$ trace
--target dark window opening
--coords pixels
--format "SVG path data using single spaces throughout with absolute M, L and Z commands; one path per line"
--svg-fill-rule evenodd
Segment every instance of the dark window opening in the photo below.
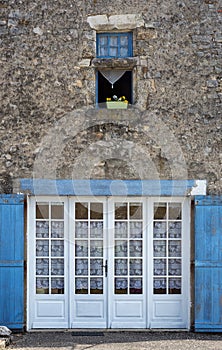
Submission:
M 106 99 L 108 98 L 112 98 L 113 95 L 116 95 L 118 98 L 122 96 L 125 96 L 129 103 L 130 104 L 132 104 L 132 71 L 126 71 L 122 77 L 116 82 L 113 85 L 113 89 L 111 84 L 98 70 L 98 74 L 97 83 L 98 85 L 97 89 L 98 93 L 97 98 L 97 102 L 101 108 L 106 107 Z

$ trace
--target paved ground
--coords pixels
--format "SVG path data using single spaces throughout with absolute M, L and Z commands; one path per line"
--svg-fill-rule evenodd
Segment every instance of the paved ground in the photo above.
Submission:
M 48 349 L 63 350 L 189 350 L 222 350 L 222 334 L 207 334 L 183 332 L 162 332 L 140 331 L 118 331 L 120 332 L 110 331 L 100 332 L 96 333 L 92 331 L 77 333 L 77 331 L 72 331 L 67 331 L 47 332 L 49 331 L 25 333 L 24 335 L 18 334 L 14 334 L 12 344 L 6 349 L 25 350 L 29 349 L 42 350 Z

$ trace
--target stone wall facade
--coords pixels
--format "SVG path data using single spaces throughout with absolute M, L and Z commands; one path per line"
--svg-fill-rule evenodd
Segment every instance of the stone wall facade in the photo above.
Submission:
M 55 1 L 4 0 L 0 2 L 1 82 L 0 139 L 0 193 L 10 193 L 14 191 L 14 181 L 19 178 L 40 178 L 151 179 L 207 179 L 209 194 L 222 193 L 221 165 L 222 161 L 221 139 L 222 81 L 222 5 L 219 0 L 176 1 L 172 0 L 132 0 L 109 2 L 102 0 Z M 96 69 L 102 65 L 96 57 L 96 31 L 118 31 L 129 30 L 133 32 L 133 60 L 120 63 L 133 70 L 133 104 L 129 109 L 112 111 L 96 108 Z

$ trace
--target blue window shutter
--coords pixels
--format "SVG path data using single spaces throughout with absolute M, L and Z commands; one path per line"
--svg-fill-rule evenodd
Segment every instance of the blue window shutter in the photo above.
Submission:
M 24 200 L 23 195 L 0 195 L 0 324 L 12 329 L 23 329 L 24 325 Z
M 196 197 L 195 204 L 195 330 L 201 332 L 201 331 L 214 332 L 222 332 L 222 321 L 221 317 L 222 313 L 222 197 L 214 197 L 208 196 L 206 197 Z

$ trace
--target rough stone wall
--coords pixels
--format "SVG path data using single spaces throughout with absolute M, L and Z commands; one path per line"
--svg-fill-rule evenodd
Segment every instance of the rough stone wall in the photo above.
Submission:
M 174 178 L 207 179 L 209 193 L 222 193 L 221 169 L 222 153 L 221 144 L 222 52 L 222 4 L 216 0 L 177 1 L 173 0 L 130 0 L 110 2 L 105 0 L 47 0 L 0 0 L 0 68 L 1 72 L 0 147 L 0 192 L 9 193 L 13 191 L 13 180 L 17 178 L 33 177 L 82 178 L 118 178 L 169 179 Z M 95 30 L 91 28 L 87 20 L 90 16 L 105 15 L 109 16 L 135 14 L 136 10 L 142 20 L 142 24 L 133 30 L 135 64 L 133 68 L 134 90 L 134 106 L 126 111 L 95 110 Z

